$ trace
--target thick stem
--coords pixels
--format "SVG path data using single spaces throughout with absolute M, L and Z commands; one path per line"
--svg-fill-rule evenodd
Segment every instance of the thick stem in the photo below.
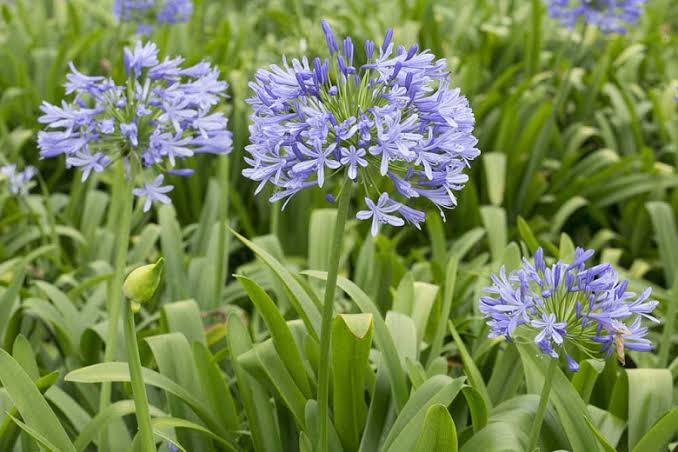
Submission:
M 349 206 L 353 189 L 353 183 L 348 180 L 339 198 L 339 203 L 333 235 L 325 292 L 322 315 L 318 385 L 319 424 L 318 428 L 319 436 L 319 451 L 324 452 L 328 450 L 329 395 L 329 383 L 330 367 L 329 356 L 334 297 L 336 288 L 337 276 Z
M 550 394 L 553 379 L 555 375 L 555 371 L 558 365 L 558 359 L 549 358 L 549 364 L 546 372 L 544 376 L 544 382 L 537 411 L 530 432 L 528 446 L 526 450 L 532 452 L 536 446 L 541 432 L 541 428 L 546 411 Z
M 117 356 L 118 330 L 122 301 L 122 286 L 124 281 L 129 239 L 132 208 L 131 190 L 125 179 L 124 163 L 121 159 L 116 165 L 112 199 L 111 211 L 115 216 L 113 220 L 117 218 L 117 222 L 113 222 L 116 242 L 114 261 L 114 275 L 109 283 L 107 292 L 108 308 L 108 324 L 104 362 L 109 362 L 115 360 Z M 100 396 L 99 411 L 103 410 L 110 404 L 111 392 L 111 382 L 104 382 L 102 386 Z M 101 445 L 105 449 L 108 443 L 106 440 L 107 430 L 103 429 Z
M 145 452 L 152 452 L 156 450 L 153 435 L 149 405 L 142 373 L 142 369 L 136 336 L 136 331 L 133 311 L 130 303 L 125 303 L 125 309 L 126 313 L 124 325 L 124 331 L 127 347 L 128 361 L 131 379 L 131 383 L 136 413 L 136 417 L 140 436 L 141 450 Z

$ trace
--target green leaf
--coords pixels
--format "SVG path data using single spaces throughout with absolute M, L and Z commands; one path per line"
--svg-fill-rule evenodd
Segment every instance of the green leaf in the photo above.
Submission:
M 535 252 L 539 246 L 539 243 L 536 238 L 534 234 L 526 221 L 520 216 L 518 216 L 517 221 L 518 230 L 521 237 L 527 246 L 531 254 Z
M 556 368 L 552 387 L 550 400 L 555 407 L 561 423 L 573 450 L 597 451 L 600 447 L 595 437 L 590 434 L 590 427 L 585 420 L 589 416 L 586 406 L 570 382 L 560 370 Z M 544 358 L 532 344 L 518 344 L 517 346 L 522 360 L 527 382 L 528 392 L 539 394 L 543 384 L 546 364 L 545 360 L 550 358 Z
M 143 368 L 142 371 L 145 385 L 155 386 L 179 398 L 189 405 L 198 416 L 214 431 L 219 432 L 223 432 L 223 428 L 211 414 L 203 402 L 181 386 L 167 377 L 157 372 L 147 368 Z M 122 382 L 130 382 L 129 368 L 127 363 L 115 362 L 107 362 L 93 365 L 78 369 L 71 372 L 65 376 L 65 380 L 70 382 L 83 383 Z
M 0 349 L 0 380 L 28 427 L 38 432 L 60 452 L 75 451 L 73 444 L 64 430 L 55 414 L 27 373 L 22 368 L 5 350 Z
M 270 339 L 255 345 L 248 351 L 238 356 L 238 360 L 242 367 L 255 377 L 262 383 L 270 387 L 273 391 L 285 404 L 292 413 L 299 424 L 305 426 L 304 412 L 307 399 L 306 399 L 288 371 Z
M 183 334 L 191 345 L 195 340 L 206 345 L 206 339 L 200 311 L 198 304 L 193 300 L 185 300 L 162 305 L 161 318 L 166 331 L 172 333 L 174 332 Z
M 311 398 L 311 389 L 302 358 L 301 354 L 286 322 L 278 308 L 262 287 L 247 277 L 236 275 L 236 278 L 244 288 L 256 308 L 264 320 L 271 333 L 271 337 L 277 351 L 295 382 L 306 398 Z
M 368 360 L 372 340 L 373 326 L 371 314 L 338 314 L 335 319 L 332 327 L 331 350 L 333 393 L 333 408 L 334 422 L 338 435 L 345 450 L 357 450 L 366 417 L 366 407 L 364 397 L 366 386 L 366 372 L 370 371 Z
M 296 280 L 290 271 L 286 269 L 283 265 L 270 254 L 255 244 L 233 230 L 232 232 L 237 238 L 250 249 L 270 268 L 291 294 L 289 298 L 295 310 L 307 326 L 310 334 L 316 339 L 319 337 L 320 321 L 320 313 L 317 307 L 306 291 Z
M 628 385 L 628 449 L 632 451 L 644 434 L 649 431 L 653 424 L 663 415 L 672 408 L 673 381 L 670 371 L 666 369 L 627 369 Z
M 484 402 L 486 407 L 491 408 L 492 405 L 487 388 L 480 372 L 468 351 L 464 343 L 456 330 L 452 321 L 448 322 L 450 331 L 461 356 L 464 367 L 464 371 L 468 378 L 470 384 L 474 389 L 478 391 Z
M 580 369 L 572 376 L 572 384 L 585 402 L 588 402 L 598 377 L 602 373 L 605 366 L 605 362 L 599 359 L 587 359 L 580 362 Z
M 637 452 L 666 450 L 666 445 L 678 430 L 678 405 L 657 420 L 650 429 L 646 431 L 642 437 L 637 442 L 632 451 Z
M 164 204 L 158 210 L 158 215 L 160 230 L 162 253 L 166 263 L 166 275 L 165 279 L 169 298 L 175 300 L 185 298 L 188 287 L 187 273 L 184 264 L 184 246 L 181 235 L 181 230 L 176 218 L 176 213 L 174 207 L 170 204 Z
M 456 428 L 453 420 L 446 406 L 439 404 L 435 404 L 428 409 L 422 430 L 417 441 L 415 451 L 418 452 L 458 452 Z
M 175 429 L 179 428 L 192 430 L 199 432 L 226 447 L 226 449 L 235 452 L 240 450 L 228 441 L 217 435 L 208 429 L 196 423 L 183 419 L 171 417 L 162 417 L 152 419 L 152 425 L 154 429 L 172 428 Z
M 282 452 L 282 443 L 275 419 L 273 407 L 265 390 L 258 382 L 243 369 L 239 362 L 238 357 L 252 349 L 251 339 L 242 321 L 237 315 L 231 314 L 227 321 L 227 334 L 228 344 L 232 359 L 231 363 L 234 369 L 241 400 L 245 411 L 255 450 L 259 452 Z
M 626 428 L 626 422 L 620 419 L 607 411 L 601 409 L 592 405 L 587 406 L 591 418 L 586 418 L 587 423 L 598 439 L 600 443 L 607 452 L 614 452 L 619 441 Z
M 454 256 L 449 259 L 446 269 L 445 281 L 442 298 L 442 302 L 440 314 L 435 330 L 427 362 L 427 367 L 430 367 L 434 360 L 439 357 L 443 343 L 447 326 L 451 311 L 459 263 L 459 258 Z
M 473 432 L 477 432 L 484 428 L 488 421 L 488 408 L 480 392 L 470 386 L 466 386 L 461 390 L 465 398 L 471 414 L 473 428 Z
M 20 334 L 15 339 L 12 351 L 13 358 L 20 364 L 23 369 L 33 381 L 37 380 L 40 376 L 39 368 L 35 359 L 35 353 L 30 343 L 26 338 L 26 337 Z
M 400 361 L 399 355 L 394 343 L 393 339 L 379 310 L 372 300 L 355 284 L 346 278 L 338 277 L 337 284 L 356 304 L 363 313 L 369 313 L 373 315 L 374 329 L 374 338 L 381 352 L 385 365 L 388 370 L 389 379 L 395 402 L 400 409 L 404 406 L 408 398 L 408 393 L 405 376 Z M 327 278 L 326 272 L 307 271 L 303 274 L 316 278 L 324 280 Z
M 492 206 L 482 206 L 480 211 L 487 234 L 491 253 L 493 260 L 498 261 L 500 260 L 507 245 L 508 240 L 506 212 L 503 208 Z
M 664 202 L 653 201 L 646 204 L 655 232 L 655 237 L 657 242 L 659 254 L 661 258 L 665 278 L 669 287 L 673 286 L 675 282 L 674 279 L 678 271 L 678 236 L 673 212 L 670 205 Z
M 495 422 L 488 425 L 468 440 L 461 448 L 461 452 L 474 452 L 481 451 L 504 452 L 524 452 L 527 441 L 526 435 L 520 431 L 516 431 L 515 425 L 505 422 Z
M 331 240 L 336 221 L 337 209 L 315 209 L 311 214 L 309 226 L 308 261 L 308 268 L 321 271 L 327 271 L 328 267 L 331 244 Z
M 412 395 L 396 419 L 383 444 L 383 450 L 388 452 L 405 451 L 414 450 L 419 433 L 424 424 L 426 414 L 430 406 L 437 404 L 448 406 L 460 391 L 463 385 L 464 378 L 453 379 L 443 375 L 438 375 L 429 379 L 418 389 Z
M 234 400 L 223 374 L 206 345 L 200 342 L 193 342 L 193 353 L 195 360 L 196 370 L 198 378 L 199 386 L 203 388 L 207 402 L 213 412 L 227 431 L 233 432 L 237 430 L 239 425 L 238 415 Z
M 195 365 L 186 365 L 195 361 L 192 350 L 185 337 L 179 333 L 170 333 L 144 338 L 151 351 L 161 374 L 175 382 L 201 402 L 202 404 L 207 405 L 203 392 L 203 386 L 199 384 Z M 207 446 L 204 438 L 189 432 L 178 432 L 178 441 L 190 450 L 204 450 Z M 194 415 L 186 405 L 177 397 L 170 394 L 168 398 L 169 411 L 175 417 L 180 417 L 192 420 Z
M 506 186 L 506 154 L 498 152 L 490 152 L 488 153 L 484 153 L 482 157 L 485 173 L 485 179 L 487 190 L 489 200 L 493 206 L 500 206 L 502 203 Z

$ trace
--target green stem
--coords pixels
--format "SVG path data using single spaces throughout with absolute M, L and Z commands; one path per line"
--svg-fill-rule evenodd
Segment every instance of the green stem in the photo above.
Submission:
M 329 359 L 332 316 L 333 318 L 333 308 L 339 262 L 341 254 L 348 211 L 353 189 L 353 183 L 348 180 L 339 198 L 339 204 L 335 223 L 326 284 L 322 315 L 318 385 L 319 424 L 318 428 L 319 436 L 319 451 L 324 452 L 328 451 L 329 393 L 329 380 L 330 364 Z
M 532 0 L 531 11 L 531 39 L 527 39 L 527 71 L 529 76 L 531 77 L 535 75 L 539 67 L 539 60 L 541 45 L 541 22 L 543 14 L 542 9 L 542 0 Z
M 124 331 L 127 347 L 128 361 L 131 379 L 131 383 L 135 406 L 136 416 L 140 436 L 141 446 L 141 450 L 145 452 L 149 452 L 156 451 L 151 421 L 149 405 L 142 373 L 142 369 L 136 336 L 136 331 L 133 311 L 130 303 L 125 303 L 126 316 L 124 324 Z
M 111 213 L 115 215 L 111 220 L 117 241 L 114 259 L 114 274 L 108 286 L 107 295 L 109 316 L 104 358 L 104 362 L 109 362 L 117 359 L 118 328 L 121 314 L 122 294 L 122 287 L 124 280 L 130 230 L 132 204 L 131 191 L 125 179 L 124 161 L 120 160 L 115 164 L 115 178 L 113 183 Z M 111 395 L 111 382 L 103 382 L 100 395 L 99 412 L 103 411 L 110 403 Z M 108 430 L 103 428 L 101 446 L 105 449 L 108 444 L 106 438 Z
M 219 168 L 220 174 L 222 197 L 223 201 L 220 207 L 219 217 L 218 252 L 218 256 L 213 296 L 210 307 L 215 307 L 221 304 L 222 291 L 225 283 L 226 276 L 228 269 L 228 245 L 230 245 L 230 234 L 226 236 L 226 229 L 228 226 L 229 193 L 230 189 L 230 172 L 229 159 L 223 156 Z
M 546 411 L 550 394 L 552 384 L 556 369 L 558 365 L 558 359 L 549 358 L 549 364 L 546 372 L 544 376 L 544 381 L 539 403 L 532 427 L 530 432 L 528 446 L 525 451 L 532 452 L 536 446 L 541 432 L 541 428 Z

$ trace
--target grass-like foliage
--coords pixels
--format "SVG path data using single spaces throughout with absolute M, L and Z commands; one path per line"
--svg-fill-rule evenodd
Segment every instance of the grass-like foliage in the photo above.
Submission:
M 0 451 L 254 451 L 258 452 L 601 451 L 678 451 L 678 3 L 672 0 L 581 1 L 577 0 L 326 0 L 12 0 L 0 4 Z

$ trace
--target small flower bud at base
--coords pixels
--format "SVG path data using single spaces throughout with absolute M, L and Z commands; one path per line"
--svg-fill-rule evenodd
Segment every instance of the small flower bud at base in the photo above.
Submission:
M 133 302 L 132 308 L 134 309 L 134 304 L 142 304 L 151 300 L 154 296 L 161 282 L 164 264 L 164 259 L 160 258 L 155 264 L 144 265 L 133 270 L 127 277 L 123 285 L 123 292 L 126 298 Z

